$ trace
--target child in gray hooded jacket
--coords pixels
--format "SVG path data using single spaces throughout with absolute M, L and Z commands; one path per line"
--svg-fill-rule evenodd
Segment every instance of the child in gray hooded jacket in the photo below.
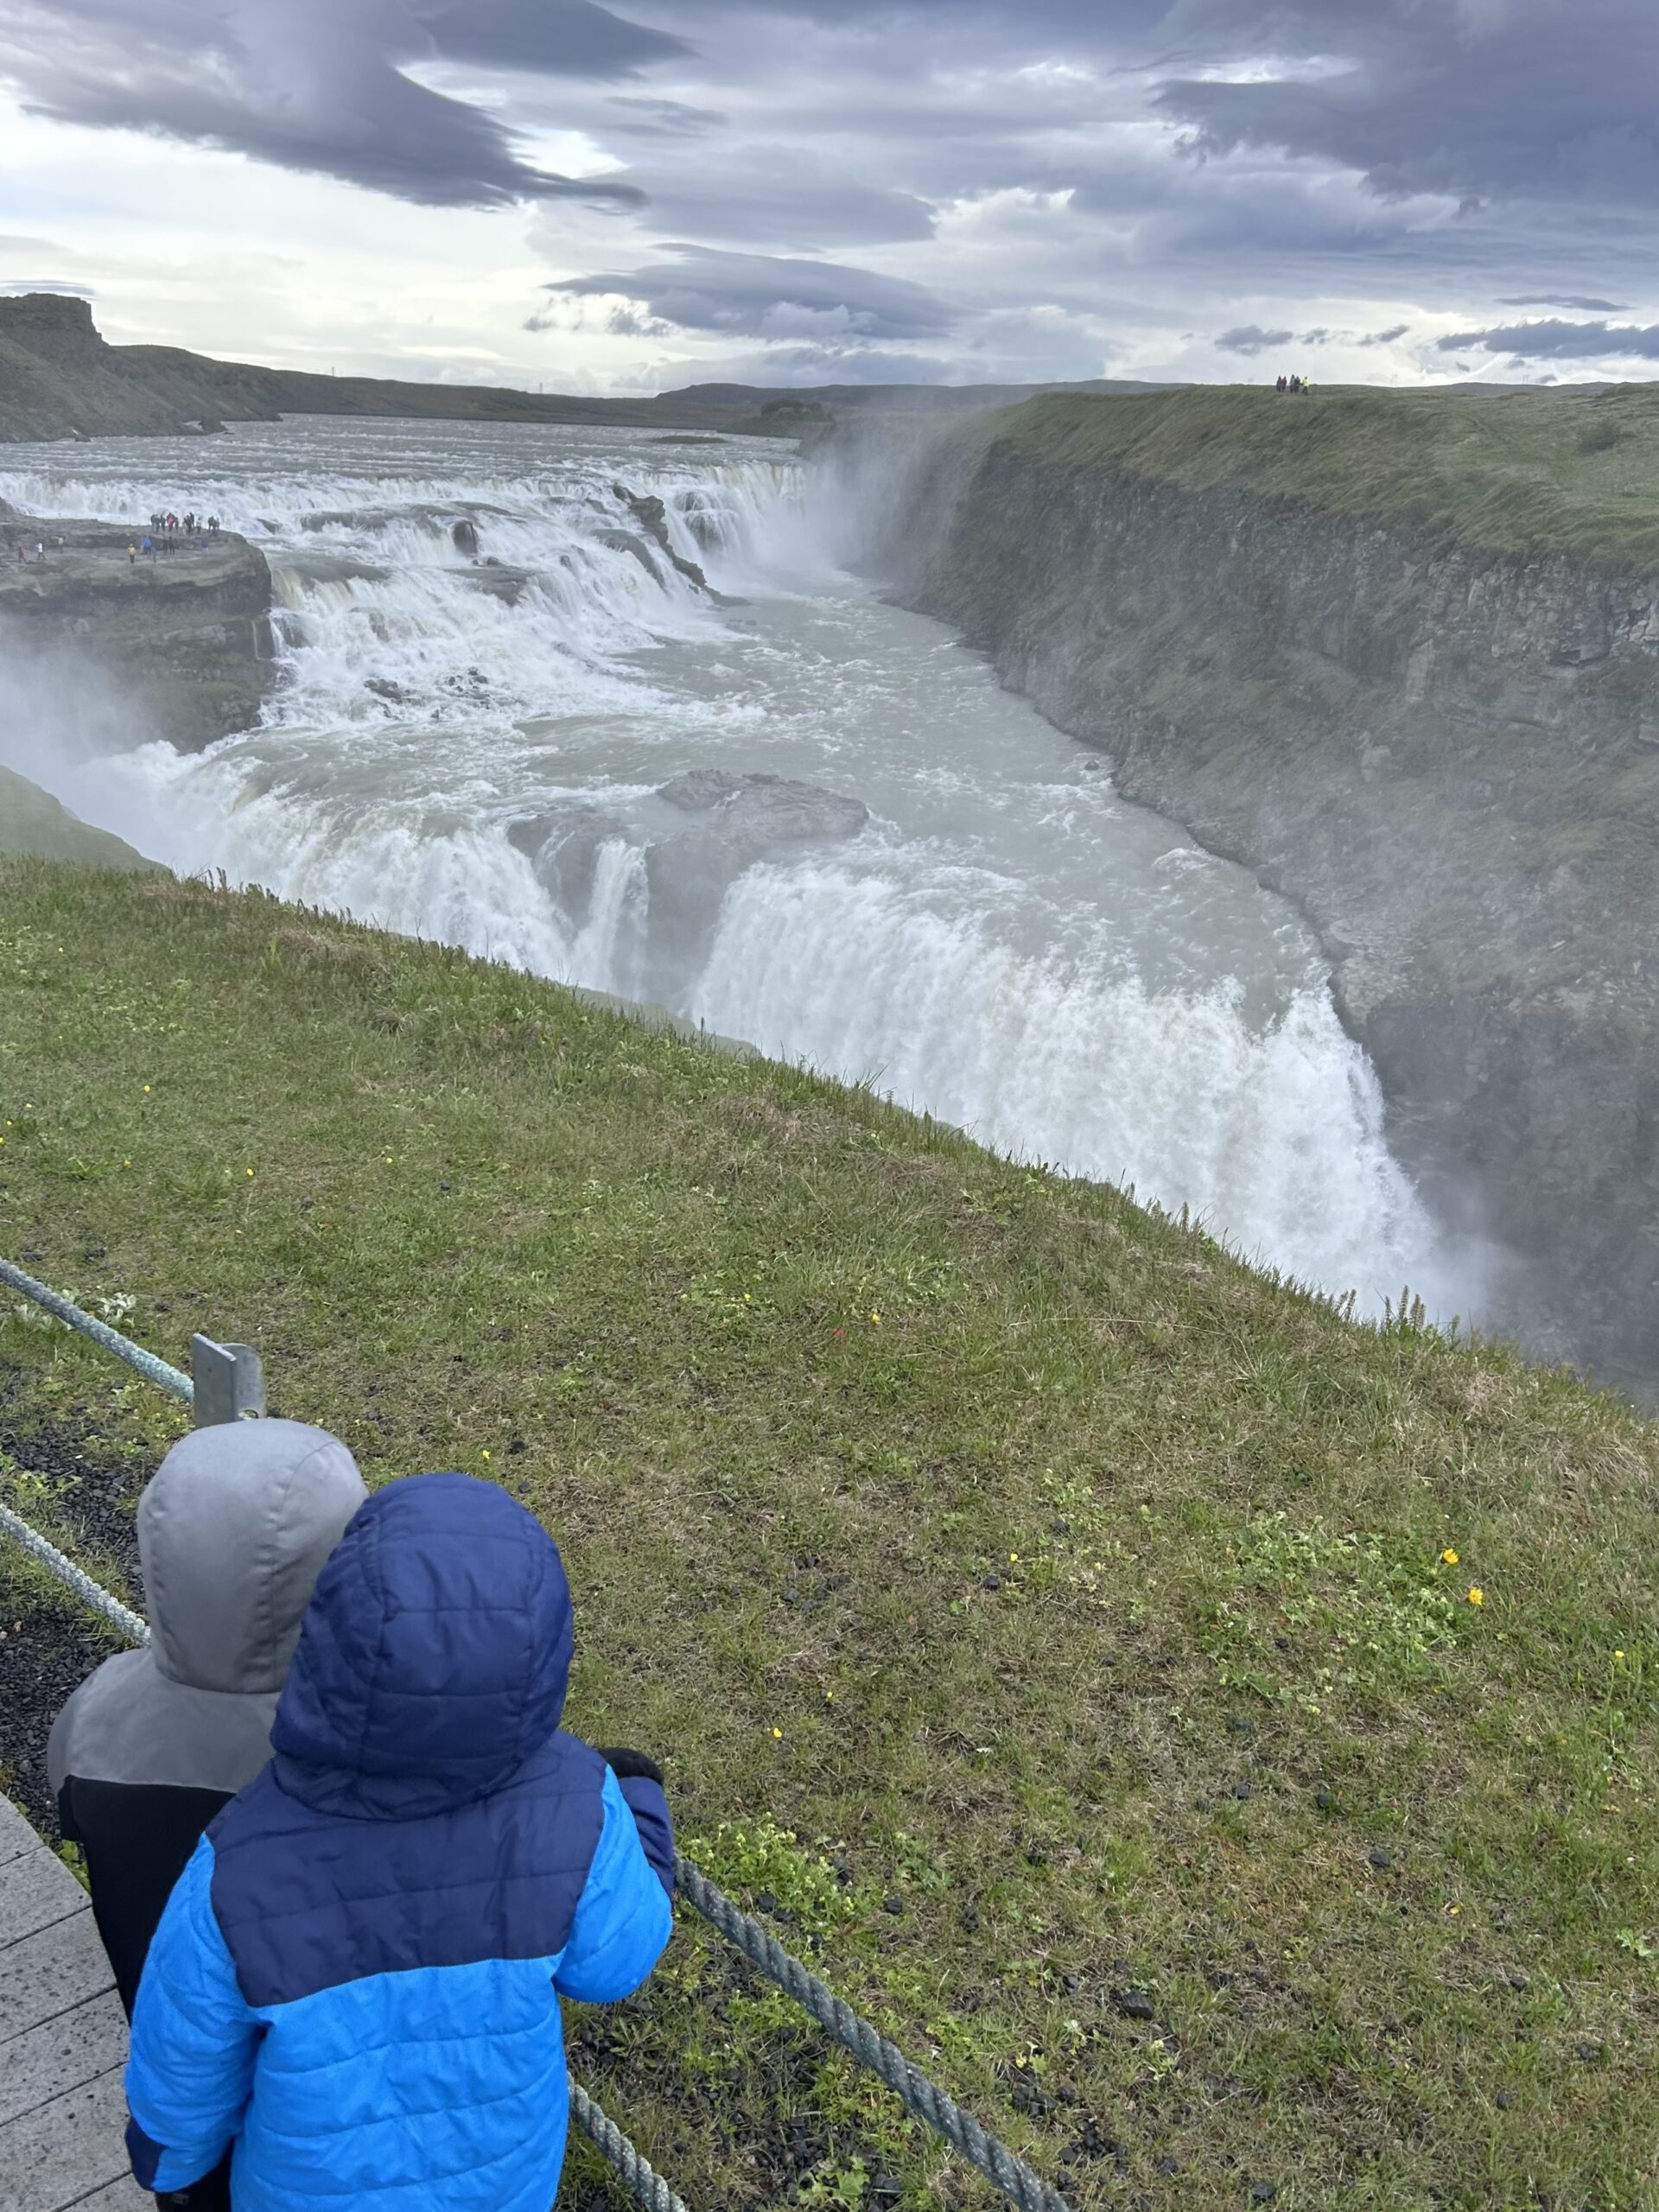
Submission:
M 270 1729 L 306 1605 L 321 1568 L 366 1493 L 353 1457 L 340 1441 L 321 1429 L 274 1418 L 200 1428 L 171 1448 L 139 1502 L 137 1535 L 151 1635 L 149 1646 L 107 1659 L 71 1697 L 52 1727 L 47 1764 L 65 1836 L 84 1850 L 95 1918 L 130 2016 L 150 1941 L 175 1883 L 210 1821 L 270 1758 Z

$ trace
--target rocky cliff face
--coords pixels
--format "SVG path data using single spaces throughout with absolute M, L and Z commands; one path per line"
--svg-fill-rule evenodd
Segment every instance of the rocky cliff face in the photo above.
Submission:
M 1053 721 L 1109 753 L 1123 793 L 1178 817 L 1210 847 L 1243 861 L 1304 906 L 1330 950 L 1343 1017 L 1372 1054 L 1387 1096 L 1396 1149 L 1452 1224 L 1498 1241 L 1514 1256 L 1496 1270 L 1487 1323 L 1649 1395 L 1659 1379 L 1659 574 L 1602 574 L 1566 559 L 1471 552 L 1410 530 L 1224 486 L 1190 491 L 1122 471 L 1051 468 L 995 436 L 942 454 L 920 472 L 888 550 L 903 596 L 957 625 Z
M 164 556 L 128 560 L 134 533 L 106 525 L 23 518 L 0 512 L 0 658 L 28 662 L 49 675 L 48 664 L 99 673 L 130 709 L 132 743 L 161 737 L 190 751 L 256 721 L 273 672 L 269 622 L 272 583 L 263 554 L 230 532 Z

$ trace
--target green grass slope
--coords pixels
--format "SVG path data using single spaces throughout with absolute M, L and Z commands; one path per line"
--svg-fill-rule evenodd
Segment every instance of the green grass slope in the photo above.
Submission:
M 1148 397 L 1047 396 L 989 419 L 967 432 L 1051 468 L 1117 470 L 1198 492 L 1230 486 L 1427 531 L 1479 550 L 1563 555 L 1627 573 L 1659 567 L 1659 390 L 1638 385 L 1589 393 L 1518 391 L 1499 395 L 1331 387 L 1296 398 L 1259 388 L 1201 386 Z
M 264 1348 L 276 1410 L 334 1425 L 375 1478 L 443 1465 L 495 1477 L 537 1508 L 566 1550 L 579 1608 L 573 1726 L 663 1753 L 688 1847 L 1085 2207 L 1312 2208 L 1633 2208 L 1654 2203 L 1659 2007 L 1659 1458 L 1653 1428 L 1567 1379 L 1411 1326 L 1368 1331 L 1113 1192 L 1009 1165 L 863 1094 L 641 1028 L 509 970 L 203 886 L 0 862 L 0 1245 L 179 1360 L 199 1325 Z M 576 2066 L 695 2206 L 985 2204 L 985 2193 L 695 1924 L 642 2000 L 575 2021 Z M 132 1498 L 180 1415 L 92 1347 L 11 1314 L 0 1326 L 3 1491 L 92 1564 L 118 1577 Z M 0 1602 L 15 1649 L 56 1633 L 60 1600 L 7 1557 Z
M 86 824 L 43 790 L 9 769 L 0 766 L 0 855 L 77 861 L 87 866 L 127 871 L 154 871 L 159 867 L 118 836 Z

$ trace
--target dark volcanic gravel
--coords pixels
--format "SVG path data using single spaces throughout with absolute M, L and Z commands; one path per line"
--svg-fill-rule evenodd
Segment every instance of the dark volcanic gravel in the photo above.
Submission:
M 0 1773 L 6 1777 L 6 1792 L 41 1832 L 54 1843 L 60 1839 L 56 1811 L 48 1784 L 45 1748 L 52 1720 L 73 1691 L 111 1650 L 90 1618 L 66 1596 L 67 1611 L 50 1604 L 34 1604 L 5 1620 L 0 1643 Z

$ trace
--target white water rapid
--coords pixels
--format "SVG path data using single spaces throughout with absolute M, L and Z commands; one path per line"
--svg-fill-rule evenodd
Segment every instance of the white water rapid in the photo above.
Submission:
M 674 1011 L 931 1110 L 996 1147 L 1189 1207 L 1236 1248 L 1376 1309 L 1405 1281 L 1446 1311 L 1468 1299 L 1386 1143 L 1373 1071 L 1337 1021 L 1319 951 L 1290 908 L 1160 817 L 1120 801 L 1098 761 L 1052 729 L 936 625 L 885 605 L 822 551 L 809 488 L 785 448 L 609 430 L 299 420 L 207 438 L 11 448 L 0 460 L 0 497 L 33 513 L 133 519 L 160 507 L 215 512 L 264 550 L 276 578 L 281 679 L 261 728 L 188 756 L 165 741 L 87 758 L 83 724 L 44 698 L 0 751 L 79 813 L 183 871 L 205 869 Z M 726 597 L 714 599 L 672 564 L 626 494 L 664 502 L 658 530 Z

